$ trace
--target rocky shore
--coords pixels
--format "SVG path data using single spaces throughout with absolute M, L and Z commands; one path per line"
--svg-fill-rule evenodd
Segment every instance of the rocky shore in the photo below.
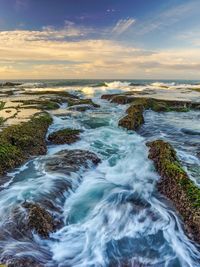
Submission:
M 191 239 L 200 244 L 200 188 L 192 182 L 188 175 L 183 169 L 174 149 L 170 144 L 161 140 L 157 140 L 146 144 L 150 149 L 149 154 L 149 158 L 154 162 L 156 170 L 159 174 L 161 178 L 158 183 L 157 187 L 159 192 L 171 200 L 174 206 L 179 213 L 184 223 L 186 231 Z M 193 109 L 196 110 L 200 110 L 200 103 L 197 103 L 189 101 L 177 101 L 150 98 L 146 97 L 137 97 L 130 95 L 114 94 L 116 95 L 103 95 L 102 99 L 108 100 L 112 103 L 123 104 L 131 104 L 126 111 L 127 115 L 120 119 L 119 126 L 126 128 L 126 129 L 135 131 L 139 129 L 145 121 L 143 114 L 144 111 L 149 109 L 158 112 L 186 112 Z
M 41 155 L 46 153 L 46 142 L 45 140 L 47 131 L 49 126 L 52 122 L 52 119 L 50 115 L 46 113 L 41 113 L 40 115 L 33 117 L 30 121 L 17 125 L 13 125 L 9 127 L 3 129 L 0 133 L 0 175 L 4 174 L 4 173 L 13 168 L 18 166 L 23 163 L 32 156 Z
M 52 235 L 56 233 L 69 224 L 70 212 L 68 208 L 70 196 L 79 190 L 85 174 L 97 166 L 105 156 L 110 155 L 108 167 L 105 162 L 103 168 L 99 171 L 97 180 L 100 191 L 96 188 L 84 192 L 88 202 L 82 206 L 80 202 L 76 200 L 71 207 L 73 216 L 78 208 L 81 214 L 85 213 L 109 191 L 114 188 L 116 172 L 120 172 L 125 165 L 129 171 L 123 173 L 130 175 L 129 180 L 133 175 L 136 182 L 136 187 L 141 188 L 142 171 L 136 176 L 137 163 L 132 170 L 128 168 L 138 143 L 135 144 L 128 162 L 122 161 L 117 170 L 111 170 L 111 177 L 106 171 L 120 159 L 125 157 L 121 139 L 117 145 L 110 140 L 114 134 L 125 133 L 125 137 L 131 138 L 129 149 L 132 144 L 132 133 L 121 129 L 121 127 L 128 130 L 138 131 L 145 122 L 145 111 L 164 112 L 187 112 L 191 110 L 200 110 L 200 103 L 192 101 L 174 100 L 154 98 L 144 94 L 130 92 L 118 94 L 110 94 L 102 95 L 102 100 L 107 100 L 114 104 L 127 105 L 125 113 L 123 108 L 117 119 L 118 124 L 113 131 L 113 123 L 104 131 L 102 140 L 98 137 L 100 131 L 95 132 L 96 136 L 92 140 L 90 134 L 98 128 L 105 127 L 105 121 L 100 119 L 108 112 L 106 108 L 98 113 L 100 105 L 95 103 L 89 98 L 81 98 L 76 95 L 62 91 L 44 91 L 22 92 L 20 96 L 11 96 L 2 97 L 0 103 L 0 176 L 3 184 L 6 173 L 23 164 L 30 159 L 37 156 L 35 166 L 30 167 L 34 174 L 27 179 L 34 180 L 37 186 L 20 193 L 20 179 L 25 183 L 28 172 L 24 172 L 21 177 L 16 177 L 18 194 L 14 206 L 5 213 L 6 220 L 0 226 L 0 262 L 9 267 L 44 267 L 48 261 L 52 263 L 53 254 L 45 247 L 47 242 L 52 241 L 57 242 L 58 235 L 53 241 Z M 186 232 L 190 239 L 200 245 L 200 189 L 191 179 L 182 166 L 174 148 L 171 144 L 162 140 L 157 140 L 146 143 L 149 150 L 149 159 L 154 162 L 155 169 L 161 178 L 157 181 L 158 196 L 164 195 L 176 210 L 184 224 Z M 122 185 L 122 191 L 118 190 L 122 184 L 117 180 L 117 186 L 108 199 L 104 199 L 103 208 L 96 211 L 95 216 L 102 212 L 102 221 L 96 220 L 94 224 L 102 223 L 103 227 L 109 225 L 111 233 L 113 228 L 109 224 L 109 220 L 117 228 L 113 219 L 103 212 L 106 206 L 114 211 L 110 214 L 115 216 L 115 208 L 119 211 L 118 220 L 121 220 L 121 208 L 125 212 L 131 211 L 127 220 L 131 226 L 131 219 L 146 229 L 150 227 L 145 225 L 146 216 L 150 218 L 147 222 L 159 225 L 159 216 L 148 201 L 148 191 L 146 199 L 142 199 L 143 196 L 137 193 L 137 189 L 131 187 L 133 182 L 126 181 Z M 117 266 L 120 261 L 120 266 L 151 266 L 141 263 L 139 258 L 132 260 L 128 254 L 127 258 L 114 259 L 110 261 L 108 266 Z M 164 245 L 162 229 L 154 236 Z M 141 242 L 143 246 L 149 246 L 150 233 Z M 135 241 L 140 242 L 139 234 L 134 240 L 129 239 L 130 245 L 135 249 Z M 30 251 L 25 255 L 21 254 L 25 245 L 30 244 Z M 15 240 L 17 245 L 14 250 L 10 247 L 9 240 Z M 127 243 L 127 239 L 122 236 L 116 243 Z M 3 87 L 22 86 L 19 84 L 6 83 Z M 45 188 L 35 198 L 34 190 Z M 144 150 L 139 150 L 138 159 L 146 148 L 143 141 Z M 94 119 L 92 116 L 84 117 L 84 114 L 95 114 Z M 153 185 L 155 181 L 151 178 L 148 185 Z M 150 172 L 146 165 L 143 159 L 145 171 Z M 70 124 L 74 118 L 78 118 L 75 124 Z M 94 179 L 96 174 L 92 173 L 90 179 Z M 87 137 L 92 146 L 87 146 Z M 147 161 L 152 169 L 152 164 L 145 156 Z M 105 171 L 107 179 L 102 179 Z M 66 235 L 65 230 L 59 235 Z M 109 184 L 108 188 L 104 187 L 107 182 Z M 156 178 L 157 174 L 151 169 Z M 156 254 L 156 247 L 152 252 Z M 99 148 L 97 154 L 95 148 Z M 67 207 L 67 212 L 63 210 Z
M 180 163 L 178 159 L 175 151 L 173 147 L 168 143 L 161 140 L 157 140 L 146 144 L 149 148 L 149 158 L 155 163 L 155 167 L 161 178 L 157 185 L 158 191 L 172 201 L 173 205 L 179 213 L 184 222 L 185 228 L 188 234 L 192 239 L 200 244 L 200 189 L 191 180 L 186 173 Z
M 68 128 L 63 129 L 52 133 L 46 139 L 49 126 L 53 123 L 51 112 L 59 109 L 61 104 L 67 103 L 66 113 L 68 108 L 73 109 L 77 112 L 83 112 L 89 109 L 100 107 L 90 99 L 81 99 L 68 93 L 62 92 L 57 92 L 45 91 L 41 93 L 37 92 L 26 95 L 25 99 L 21 98 L 3 98 L 0 102 L 0 111 L 4 117 L 0 120 L 0 176 L 3 182 L 3 176 L 9 171 L 21 165 L 31 158 L 40 155 L 45 155 L 47 151 L 47 144 L 49 143 L 58 145 L 63 144 L 72 144 L 80 139 L 81 130 Z M 20 204 L 13 209 L 9 225 L 4 225 L 0 226 L 0 231 L 1 241 L 9 235 L 13 238 L 22 242 L 28 240 L 34 244 L 34 232 L 43 239 L 48 239 L 50 234 L 61 227 L 62 223 L 61 209 L 50 199 L 53 197 L 62 199 L 64 194 L 72 190 L 72 183 L 67 180 L 59 180 L 57 185 L 51 193 L 51 197 L 47 195 L 37 202 L 32 202 L 28 201 Z M 79 150 L 65 150 L 48 157 L 44 159 L 44 169 L 48 172 L 53 174 L 70 175 L 79 171 L 83 172 L 89 168 L 98 164 L 100 160 L 95 154 L 89 151 Z M 4 255 L 1 259 L 2 266 L 13 267 L 24 267 L 28 266 L 39 267 L 43 267 L 42 258 L 40 262 L 33 256 L 24 256 Z M 18 115 L 25 110 L 29 113 L 24 120 Z M 11 87 L 15 85 L 10 83 L 5 83 L 3 87 Z M 32 251 L 37 251 L 37 245 Z M 82 179 L 78 174 L 77 179 Z M 43 159 L 40 163 L 43 164 Z
M 123 94 L 125 95 L 119 94 L 110 94 L 105 95 L 101 95 L 103 96 L 101 98 L 109 101 L 112 103 L 120 104 L 124 105 L 126 104 L 130 104 L 129 108 L 126 111 L 127 115 L 122 118 L 119 122 L 119 126 L 123 127 L 129 130 L 138 130 L 143 123 L 144 123 L 144 119 L 143 112 L 146 110 L 152 110 L 156 112 L 174 112 L 172 111 L 181 112 L 186 112 L 190 110 L 200 110 L 200 104 L 198 101 L 197 103 L 189 101 L 175 100 L 156 99 L 148 97 L 143 96 L 143 97 L 134 96 L 130 94 Z

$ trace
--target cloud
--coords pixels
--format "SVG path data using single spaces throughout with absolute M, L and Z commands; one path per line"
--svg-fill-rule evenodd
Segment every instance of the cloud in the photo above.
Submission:
M 45 28 L 41 31 L 25 31 L 21 30 L 0 32 L 0 79 L 37 78 L 108 78 L 164 78 L 168 79 L 175 78 L 198 78 L 200 73 L 200 48 L 192 49 L 179 49 L 152 51 L 143 49 L 117 41 L 105 39 L 71 40 L 65 39 L 65 37 L 72 34 L 67 31 L 64 33 L 51 28 Z
M 186 18 L 191 16 L 198 15 L 198 11 L 200 7 L 200 2 L 197 0 L 192 0 L 187 3 L 176 5 L 174 7 L 166 9 L 165 11 L 162 11 L 154 16 L 152 14 L 151 18 L 147 18 L 138 26 L 140 27 L 135 30 L 137 30 L 139 34 L 144 34 L 160 29 L 168 27 L 175 24 L 180 21 L 185 19 Z
M 120 35 L 127 31 L 136 21 L 136 20 L 132 18 L 127 18 L 129 19 L 122 19 L 117 22 L 112 31 L 113 34 Z

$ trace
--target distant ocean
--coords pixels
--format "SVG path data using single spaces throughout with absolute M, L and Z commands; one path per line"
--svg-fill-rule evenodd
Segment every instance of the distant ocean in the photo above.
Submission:
M 41 79 L 35 80 L 22 80 L 18 79 L 20 80 L 0 80 L 0 84 L 8 81 L 22 83 L 22 84 L 31 86 L 32 85 L 36 87 L 39 86 L 43 87 L 47 87 L 52 86 L 50 87 L 65 86 L 87 86 L 89 85 L 95 87 L 114 85 L 116 86 L 119 85 L 142 86 L 155 84 L 159 85 L 159 84 L 168 86 L 189 85 L 199 85 L 200 87 L 200 80 L 164 80 L 154 79 L 150 80 L 142 79 L 93 79 L 62 79 L 48 80 L 44 79 L 40 80 Z

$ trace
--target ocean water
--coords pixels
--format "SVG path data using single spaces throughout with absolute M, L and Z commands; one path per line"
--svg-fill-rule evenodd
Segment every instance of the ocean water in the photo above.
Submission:
M 199 157 L 200 145 L 200 111 L 191 111 L 187 113 L 156 113 L 152 111 L 145 111 L 145 123 L 137 134 L 118 127 L 118 121 L 124 114 L 127 106 L 113 104 L 101 99 L 101 95 L 107 93 L 117 93 L 127 91 L 147 92 L 158 96 L 163 95 L 168 98 L 178 96 L 182 98 L 200 102 L 200 94 L 189 89 L 200 88 L 200 81 L 131 81 L 75 80 L 61 81 L 23 81 L 22 85 L 13 87 L 14 91 L 14 96 L 19 97 L 22 92 L 28 92 L 48 90 L 57 91 L 61 90 L 71 92 L 82 97 L 90 98 L 101 107 L 93 111 L 89 110 L 83 113 L 71 111 L 61 115 L 56 115 L 52 113 L 53 121 L 48 133 L 68 127 L 83 129 L 80 141 L 71 145 L 49 145 L 47 155 L 35 158 L 19 168 L 8 174 L 10 180 L 5 184 L 1 185 L 0 198 L 0 257 L 4 259 L 12 255 L 16 257 L 32 256 L 44 266 L 55 267 L 118 267 L 122 266 L 145 267 L 200 267 L 200 248 L 188 238 L 184 232 L 181 220 L 170 203 L 156 191 L 156 183 L 160 176 L 155 172 L 153 164 L 148 158 L 148 150 L 145 143 L 150 140 L 161 138 L 173 144 L 184 167 L 194 182 L 200 186 L 200 161 Z M 45 240 L 34 234 L 34 241 L 23 237 L 22 233 L 13 234 L 12 228 L 13 210 L 25 201 L 42 202 L 47 199 L 51 199 L 60 210 L 63 223 L 62 227 Z M 55 174 L 44 170 L 45 160 L 64 149 L 82 149 L 92 151 L 101 158 L 101 163 L 96 167 L 92 167 L 84 173 L 82 170 L 69 176 L 59 173 Z M 69 181 L 72 185 L 72 190 L 63 194 L 57 194 L 57 187 L 61 181 Z M 62 104 L 61 109 L 66 110 L 67 106 Z M 16 223 L 20 222 L 20 218 L 16 218 Z

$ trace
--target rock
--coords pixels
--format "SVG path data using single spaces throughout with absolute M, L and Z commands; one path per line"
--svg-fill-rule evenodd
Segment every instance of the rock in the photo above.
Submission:
M 43 208 L 38 204 L 34 203 L 24 203 L 23 206 L 27 211 L 27 227 L 32 230 L 33 230 L 39 235 L 44 238 L 48 238 L 49 234 L 55 230 L 56 228 L 56 224 L 51 214 Z
M 169 199 L 170 199 L 181 216 L 185 224 L 185 228 L 189 236 L 196 242 L 200 243 L 200 189 L 190 179 L 187 174 L 183 169 L 178 159 L 175 151 L 172 146 L 168 143 L 161 140 L 157 140 L 146 144 L 150 148 L 149 153 L 149 157 L 154 163 L 156 169 L 161 177 L 160 181 L 158 182 L 157 187 L 160 193 L 164 195 Z
M 72 106 L 67 109 L 72 110 L 73 110 L 77 111 L 82 112 L 89 110 L 93 110 L 94 108 L 95 107 L 91 105 L 81 104 L 83 105 L 78 105 Z
M 31 96 L 33 95 L 42 96 L 44 95 L 45 97 L 49 96 L 47 97 L 51 96 L 51 98 L 57 97 L 57 99 L 59 98 L 62 102 L 67 100 L 68 99 L 79 99 L 78 96 L 74 95 L 64 91 L 50 91 L 45 89 L 42 91 L 38 91 L 24 92 L 25 95 L 31 95 Z
M 132 104 L 126 111 L 127 115 L 120 120 L 118 125 L 125 128 L 129 130 L 138 130 L 140 127 L 144 122 L 143 111 L 149 109 L 150 109 L 157 112 L 168 112 L 172 111 L 183 112 L 189 111 L 191 109 L 200 109 L 200 103 L 195 103 L 188 101 L 181 101 L 175 100 L 177 101 L 169 100 L 157 99 L 145 97 L 137 97 L 127 93 L 123 94 L 120 94 L 102 95 L 101 99 L 105 99 L 111 101 L 111 103 L 124 104 Z
M 126 94 L 120 94 L 102 95 L 101 99 L 105 99 L 111 101 L 112 103 L 123 104 L 129 104 L 142 105 L 144 109 L 150 109 L 157 112 L 169 112 L 173 111 L 180 112 L 186 112 L 190 110 L 191 109 L 199 110 L 200 108 L 200 103 L 197 102 L 173 100 L 159 99 L 147 97 L 139 97 L 132 95 L 128 94 L 124 93 Z
M 45 168 L 46 170 L 51 172 L 62 173 L 68 175 L 73 172 L 77 172 L 80 168 L 87 168 L 89 167 L 91 163 L 95 165 L 97 165 L 100 161 L 100 159 L 93 153 L 88 151 L 82 150 L 64 150 L 62 151 L 57 153 L 49 157 L 45 160 Z
M 88 105 L 92 106 L 96 108 L 97 108 L 101 107 L 99 105 L 94 103 L 91 99 L 68 99 L 67 101 L 69 108 L 70 106 L 81 105 Z
M 127 115 L 120 120 L 118 125 L 129 130 L 138 130 L 140 127 L 144 122 L 143 111 L 143 107 L 139 105 L 134 105 L 130 107 L 129 108 L 127 111 L 128 115 Z
M 49 126 L 52 122 L 52 118 L 47 113 L 43 113 L 36 117 L 33 117 L 30 121 L 17 125 L 13 125 L 3 129 L 0 133 L 0 175 L 4 173 L 12 168 L 16 167 L 26 161 L 30 156 L 37 155 L 41 155 L 46 153 L 46 134 Z
M 130 259 L 131 260 L 123 259 L 125 260 L 120 259 L 122 260 L 117 259 L 119 260 L 114 260 L 111 262 L 110 262 L 108 267 L 150 267 L 148 264 L 148 266 L 145 264 L 139 263 L 141 262 L 136 261 L 132 262 L 134 261 Z
M 23 106 L 21 107 L 28 108 L 26 107 L 30 108 L 30 106 L 32 106 L 38 109 L 43 110 L 55 110 L 59 108 L 60 107 L 59 102 L 59 100 L 55 99 L 56 100 L 52 99 L 53 100 L 49 99 L 32 99 L 30 100 L 21 100 L 19 101 L 23 103 Z
M 67 128 L 66 129 L 60 130 L 49 135 L 48 140 L 52 142 L 54 144 L 71 144 L 79 140 L 80 138 L 80 133 L 83 131 L 79 130 L 78 130 Z
M 2 83 L 2 87 L 8 87 L 17 86 L 21 85 L 21 83 L 9 82 L 4 82 L 6 83 Z
M 38 262 L 37 261 L 37 260 L 32 257 L 28 256 L 30 257 L 26 256 L 28 257 L 13 258 L 8 260 L 6 263 L 5 267 L 7 266 L 8 267 L 44 267 L 44 265 Z M 4 267 L 4 265 L 0 265 L 0 267 Z

